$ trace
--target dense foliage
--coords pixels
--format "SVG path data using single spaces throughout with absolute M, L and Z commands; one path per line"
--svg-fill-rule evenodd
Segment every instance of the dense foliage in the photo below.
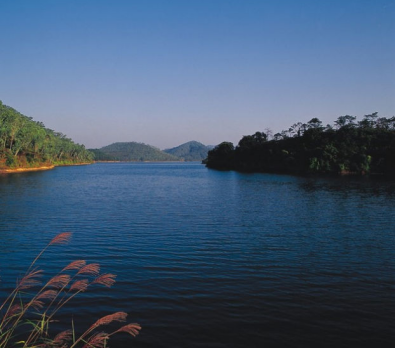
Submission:
M 166 153 L 152 146 L 140 143 L 134 142 L 119 142 L 97 149 L 92 150 L 95 154 L 95 159 L 99 161 L 117 160 L 118 161 L 179 161 L 180 159 L 176 157 Z
M 89 149 L 89 151 L 93 153 L 96 161 L 101 161 L 108 162 L 119 161 L 112 155 L 108 154 L 104 152 L 99 149 Z
M 75 143 L 63 134 L 47 128 L 40 122 L 35 121 L 30 117 L 23 115 L 14 109 L 5 105 L 0 100 L 0 167 L 36 167 L 44 164 L 48 165 L 71 164 L 89 162 L 93 161 L 93 154 L 86 150 L 84 146 Z
M 332 125 L 323 126 L 321 120 L 314 118 L 306 123 L 296 123 L 289 130 L 275 134 L 269 140 L 269 134 L 262 132 L 257 132 L 253 135 L 244 136 L 235 148 L 230 142 L 223 142 L 210 151 L 205 162 L 208 168 L 256 172 L 268 172 L 302 174 L 311 173 L 355 173 L 359 174 L 374 173 L 395 175 L 395 117 L 389 118 L 379 117 L 377 113 L 365 115 L 362 121 L 357 122 L 355 116 L 340 116 Z
M 207 157 L 209 150 L 213 148 L 196 141 L 191 141 L 173 148 L 164 150 L 167 153 L 177 157 L 185 161 L 201 161 Z

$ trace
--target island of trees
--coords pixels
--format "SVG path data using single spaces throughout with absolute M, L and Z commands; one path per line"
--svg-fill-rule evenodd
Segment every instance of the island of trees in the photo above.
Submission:
M 248 172 L 264 172 L 298 174 L 347 174 L 351 173 L 360 174 L 378 174 L 395 175 L 395 117 L 390 118 L 380 117 L 376 112 L 365 116 L 361 121 L 357 121 L 355 116 L 346 115 L 340 117 L 331 125 L 324 126 L 318 118 L 314 118 L 306 123 L 298 122 L 288 129 L 272 136 L 269 132 L 257 132 L 252 135 L 243 136 L 236 147 L 230 142 L 223 142 L 210 151 L 205 162 L 207 167 L 222 170 L 234 170 Z
M 43 123 L 35 121 L 30 117 L 25 116 L 14 109 L 4 104 L 0 100 L 0 169 L 19 168 L 34 168 L 46 166 L 63 165 L 86 163 L 92 162 L 94 155 L 90 152 L 82 145 L 77 144 L 63 134 L 50 129 L 46 128 Z

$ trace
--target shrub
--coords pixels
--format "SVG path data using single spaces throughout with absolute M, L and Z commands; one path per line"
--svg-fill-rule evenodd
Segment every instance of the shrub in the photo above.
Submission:
M 16 165 L 17 162 L 15 157 L 14 157 L 12 153 L 8 152 L 6 154 L 6 164 L 8 167 L 12 167 Z

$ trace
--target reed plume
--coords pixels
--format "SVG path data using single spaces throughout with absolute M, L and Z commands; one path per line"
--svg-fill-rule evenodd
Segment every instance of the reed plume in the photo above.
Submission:
M 97 278 L 93 280 L 92 284 L 98 284 L 103 285 L 107 287 L 111 287 L 115 282 L 116 275 L 112 274 L 104 274 L 97 277 Z
M 51 340 L 49 336 L 49 325 L 53 326 L 55 314 L 77 295 L 88 290 L 89 286 L 95 284 L 107 287 L 114 286 L 116 275 L 109 273 L 100 274 L 100 265 L 96 263 L 87 264 L 85 260 L 75 260 L 64 267 L 58 274 L 43 282 L 44 272 L 34 266 L 42 254 L 52 245 L 64 244 L 70 241 L 72 233 L 66 232 L 57 235 L 51 240 L 31 263 L 26 273 L 17 283 L 15 288 L 0 305 L 0 348 L 18 347 L 25 348 L 39 347 L 58 348 L 75 348 L 79 347 L 94 348 L 106 347 L 108 339 L 115 334 L 123 332 L 127 333 L 134 337 L 142 330 L 139 324 L 127 324 L 110 333 L 102 332 L 97 332 L 97 328 L 114 323 L 122 323 L 126 321 L 127 314 L 123 312 L 117 312 L 100 318 L 84 332 L 78 336 L 74 329 L 74 322 L 71 330 L 62 331 Z
M 55 337 L 51 343 L 53 347 L 61 347 L 71 341 L 73 333 L 72 330 L 65 330 L 56 335 Z
M 109 340 L 109 336 L 107 333 L 103 332 L 98 332 L 100 333 L 95 334 L 91 337 L 89 339 L 83 347 L 84 348 L 103 348 L 105 347 L 108 340 Z
M 44 307 L 44 300 L 49 300 L 51 301 L 55 299 L 58 295 L 58 291 L 54 290 L 47 290 L 38 294 L 31 302 L 31 306 L 36 309 L 40 309 Z
M 63 269 L 61 272 L 63 272 L 67 270 L 79 270 L 86 265 L 86 261 L 84 260 L 77 260 L 72 262 L 64 268 Z
M 42 282 L 38 279 L 42 277 L 43 270 L 34 270 L 32 271 L 31 271 L 22 278 L 18 283 L 16 289 L 17 291 L 26 290 L 38 285 Z
M 71 238 L 72 234 L 73 233 L 67 232 L 63 232 L 54 237 L 49 244 L 49 245 L 58 244 L 64 244 L 69 242 Z
M 85 292 L 89 285 L 89 283 L 88 279 L 81 279 L 83 280 L 78 280 L 73 283 L 70 287 L 69 291 L 71 292 L 75 291 L 80 292 Z
M 31 264 L 27 272 L 29 272 L 35 264 L 36 262 L 42 255 L 47 249 L 50 246 L 56 244 L 64 244 L 69 242 L 71 238 L 72 234 L 69 232 L 63 232 L 54 237 L 47 245 L 36 257 Z
M 97 276 L 100 274 L 100 265 L 96 263 L 91 263 L 93 264 L 88 264 L 81 268 L 79 270 L 77 273 L 78 274 L 90 275 Z
M 127 333 L 134 337 L 138 335 L 139 331 L 140 329 L 141 331 L 141 327 L 139 324 L 135 323 L 131 324 L 128 324 L 122 327 L 113 333 L 118 333 L 123 332 Z
M 126 321 L 127 313 L 123 312 L 117 312 L 103 317 L 96 321 L 91 327 L 91 328 L 95 328 L 99 326 L 106 325 L 107 325 L 115 321 L 119 322 L 123 322 Z
M 59 289 L 64 288 L 70 281 L 70 276 L 66 274 L 60 274 L 56 276 L 55 276 L 49 280 L 46 286 L 49 287 L 53 287 Z

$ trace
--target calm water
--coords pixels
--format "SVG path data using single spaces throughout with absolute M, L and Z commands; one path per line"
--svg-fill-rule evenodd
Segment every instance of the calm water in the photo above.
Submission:
M 118 274 L 117 282 L 112 289 L 93 288 L 73 303 L 60 317 L 69 326 L 72 312 L 77 327 L 85 328 L 102 315 L 121 310 L 128 312 L 130 321 L 139 322 L 144 327 L 139 338 L 124 341 L 124 335 L 112 340 L 111 347 L 349 347 L 390 347 L 395 339 L 395 183 L 353 178 L 317 179 L 286 176 L 212 171 L 197 163 L 169 164 L 123 164 L 119 163 L 57 168 L 51 171 L 0 176 L 0 235 L 2 247 L 0 255 L 0 297 L 4 296 L 39 250 L 58 232 L 73 231 L 72 243 L 49 250 L 39 264 L 51 275 L 74 259 L 84 259 L 101 264 L 103 271 Z

